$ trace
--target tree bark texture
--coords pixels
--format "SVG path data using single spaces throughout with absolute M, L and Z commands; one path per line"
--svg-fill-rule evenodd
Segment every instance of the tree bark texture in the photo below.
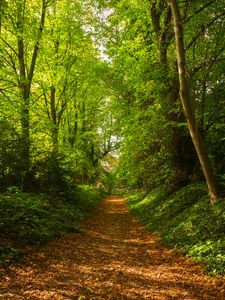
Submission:
M 177 0 L 168 0 L 169 5 L 171 6 L 174 23 L 174 28 L 176 43 L 176 49 L 178 66 L 180 89 L 180 97 L 182 104 L 185 116 L 187 121 L 190 134 L 194 145 L 202 168 L 208 187 L 211 203 L 217 202 L 218 199 L 216 189 L 216 183 L 214 177 L 213 171 L 211 167 L 207 151 L 202 139 L 198 128 L 196 119 L 193 107 L 191 100 L 189 88 L 188 83 L 186 67 L 186 57 L 184 43 L 183 29 L 182 20 Z

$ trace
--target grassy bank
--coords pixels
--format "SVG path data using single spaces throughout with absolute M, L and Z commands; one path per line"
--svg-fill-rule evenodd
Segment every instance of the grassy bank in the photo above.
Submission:
M 88 186 L 80 186 L 75 190 L 59 195 L 33 194 L 20 192 L 17 188 L 11 188 L 5 193 L 0 195 L 0 263 L 6 264 L 18 260 L 21 255 L 28 251 L 31 245 L 40 246 L 44 244 L 52 238 L 60 235 L 65 232 L 79 232 L 78 222 L 87 217 L 91 211 L 95 208 L 103 196 L 94 187 Z
M 132 214 L 136 215 L 143 224 L 151 231 L 160 234 L 163 240 L 170 245 L 183 249 L 185 253 L 198 261 L 202 261 L 210 274 L 221 274 L 225 275 L 225 199 L 222 199 L 218 204 L 210 205 L 206 187 L 203 183 L 195 183 L 183 188 L 169 196 L 161 186 L 148 194 L 140 193 L 127 197 L 128 206 Z

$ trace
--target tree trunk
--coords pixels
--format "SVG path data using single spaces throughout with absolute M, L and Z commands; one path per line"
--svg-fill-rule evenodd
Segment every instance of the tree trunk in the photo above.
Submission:
M 22 160 L 21 171 L 21 182 L 26 180 L 29 176 L 30 166 L 30 100 L 31 86 L 34 74 L 35 67 L 39 48 L 39 45 L 42 35 L 46 13 L 46 0 L 42 0 L 42 8 L 40 21 L 40 25 L 38 31 L 38 36 L 36 42 L 34 46 L 31 60 L 29 68 L 25 64 L 26 59 L 25 48 L 25 43 L 23 35 L 24 25 L 24 20 L 21 19 L 20 15 L 18 17 L 21 22 L 18 28 L 21 31 L 17 38 L 18 59 L 19 65 L 19 70 L 18 85 L 22 100 L 21 109 L 21 119 L 22 137 L 22 141 L 21 162 Z M 22 12 L 22 7 L 20 13 Z
M 21 166 L 21 172 L 24 174 L 28 174 L 30 167 L 30 122 L 29 107 L 29 103 L 30 89 L 27 82 L 26 73 L 25 59 L 24 48 L 24 42 L 23 38 L 18 38 L 17 44 L 18 46 L 18 51 L 19 71 L 18 86 L 19 88 L 22 100 L 21 107 L 21 118 L 22 138 L 22 142 L 21 161 L 22 165 Z
M 190 93 L 188 85 L 187 73 L 186 68 L 186 57 L 185 53 L 183 31 L 182 20 L 177 0 L 168 0 L 169 5 L 171 6 L 174 22 L 174 29 L 176 41 L 176 47 L 178 67 L 180 87 L 180 96 L 185 116 L 187 121 L 190 134 L 194 145 L 202 168 L 208 187 L 211 203 L 217 202 L 218 200 L 216 189 L 216 183 L 214 177 L 213 171 L 211 167 L 207 151 L 200 134 L 191 101 Z
M 51 112 L 52 130 L 52 152 L 55 157 L 56 159 L 58 155 L 58 137 L 59 131 L 57 119 L 56 102 L 56 90 L 54 86 L 51 86 L 51 98 L 50 96 L 51 102 Z
M 170 67 L 168 63 L 168 48 L 173 38 L 173 31 L 171 27 L 172 13 L 171 8 L 165 1 L 149 0 L 150 8 L 150 13 L 154 33 L 155 31 L 157 49 L 159 57 L 159 63 L 160 73 L 163 74 L 162 79 L 164 85 L 164 89 L 161 93 L 161 99 L 166 99 L 167 107 L 163 112 L 165 119 L 169 122 L 184 122 L 184 116 L 179 114 L 181 112 L 175 112 L 173 108 L 177 100 L 179 92 L 179 82 L 175 76 L 171 77 Z M 194 161 L 195 153 L 194 146 L 190 148 L 187 141 L 186 132 L 180 127 L 175 128 L 171 128 L 173 134 L 168 140 L 171 144 L 170 152 L 173 152 L 173 161 L 174 171 L 166 181 L 170 191 L 174 190 L 186 183 L 187 183 L 193 171 L 195 160 Z

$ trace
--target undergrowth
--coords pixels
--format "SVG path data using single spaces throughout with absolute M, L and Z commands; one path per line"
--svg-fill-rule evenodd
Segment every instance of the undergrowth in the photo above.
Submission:
M 10 263 L 19 259 L 22 254 L 28 249 L 30 245 L 40 246 L 44 244 L 52 238 L 60 235 L 65 232 L 79 232 L 78 222 L 86 217 L 96 206 L 99 202 L 102 196 L 93 186 L 80 186 L 74 190 L 61 195 L 33 194 L 20 192 L 18 188 L 14 187 L 10 187 L 6 193 L 0 195 L 0 262 L 4 264 Z
M 186 186 L 169 196 L 164 189 L 160 187 L 147 194 L 140 193 L 127 197 L 128 205 L 131 212 L 138 217 L 141 222 L 151 231 L 158 233 L 167 244 L 183 249 L 186 254 L 193 257 L 197 261 L 203 262 L 209 274 L 220 274 L 225 275 L 225 199 L 220 200 L 217 204 L 210 204 L 206 186 L 202 183 L 196 183 Z

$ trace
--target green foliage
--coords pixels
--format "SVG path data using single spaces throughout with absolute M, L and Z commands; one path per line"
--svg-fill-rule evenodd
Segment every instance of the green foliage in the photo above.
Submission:
M 136 1 L 116 3 L 109 1 L 109 8 L 113 7 L 113 11 L 108 20 L 108 27 L 105 33 L 108 54 L 112 60 L 112 69 L 116 107 L 115 114 L 119 132 L 123 138 L 118 173 L 122 182 L 131 188 L 141 188 L 145 190 L 150 190 L 158 185 L 165 184 L 168 191 L 172 192 L 196 179 L 201 181 L 202 175 L 196 154 L 187 129 L 185 119 L 179 99 L 179 85 L 176 60 L 172 19 L 166 1 Z M 224 47 L 224 16 L 221 12 L 223 1 L 211 2 L 204 6 L 201 1 L 194 2 L 189 5 L 185 2 L 179 2 L 183 20 L 188 68 L 188 79 L 190 83 L 190 90 L 200 131 L 208 147 L 211 161 L 219 179 L 224 173 L 224 109 L 224 61 L 223 57 Z
M 81 185 L 77 187 L 75 194 L 76 200 L 77 198 L 76 202 L 79 208 L 84 212 L 89 212 L 93 210 L 96 206 L 96 205 L 102 198 L 105 195 L 103 190 L 100 190 L 95 187 L 96 186 L 90 185 Z
M 12 194 L 17 194 L 21 192 L 20 188 L 17 186 L 9 186 L 8 188 L 7 186 L 7 191 Z
M 17 192 L 19 190 L 14 187 L 9 188 L 10 192 L 0 195 L 0 213 L 1 217 L 0 222 L 0 229 L 2 236 L 0 247 L 0 259 L 6 262 L 11 261 L 18 258 L 26 247 L 26 245 L 33 245 L 40 246 L 47 242 L 50 239 L 67 231 L 72 232 L 79 232 L 79 227 L 76 223 L 85 218 L 94 209 L 101 199 L 102 197 L 95 188 L 85 185 L 87 186 L 80 186 L 75 193 L 71 192 L 69 200 L 62 197 L 55 197 L 44 194 L 32 194 Z
M 25 191 L 43 191 L 67 189 L 67 182 L 75 184 L 92 183 L 98 181 L 100 160 L 107 155 L 111 149 L 112 121 L 113 117 L 108 108 L 107 99 L 111 93 L 106 82 L 106 74 L 109 70 L 109 66 L 100 57 L 100 52 L 91 36 L 91 28 L 97 23 L 95 19 L 92 4 L 87 2 L 78 1 L 74 4 L 67 0 L 63 0 L 58 3 L 54 1 L 43 1 L 44 5 L 35 0 L 31 3 L 18 0 L 14 2 L 10 0 L 1 12 L 0 33 L 0 86 L 0 181 L 2 190 L 6 190 L 8 186 L 18 185 Z
M 138 194 L 128 197 L 128 204 L 131 212 L 137 216 L 144 225 L 150 230 L 159 233 L 165 242 L 175 247 L 182 248 L 188 255 L 192 256 L 197 260 L 203 261 L 209 273 L 218 274 L 225 274 L 225 260 L 224 249 L 225 241 L 224 237 L 225 209 L 225 201 L 221 200 L 218 204 L 212 205 L 208 202 L 207 189 L 203 183 L 195 183 L 187 186 L 177 191 L 170 196 L 162 187 L 154 190 L 148 194 Z
M 23 250 L 21 249 L 16 248 L 8 245 L 8 244 L 1 243 L 0 246 L 0 261 L 1 259 L 4 263 L 9 262 L 15 262 L 20 258 L 23 253 Z
M 211 240 L 210 232 L 215 232 L 210 218 L 214 215 L 218 233 L 220 232 L 221 212 L 215 213 L 216 205 L 212 209 L 206 204 L 205 187 L 196 183 L 169 196 L 168 193 L 199 179 L 202 175 L 187 128 L 179 99 L 179 86 L 175 54 L 171 15 L 165 1 L 75 1 L 46 1 L 45 21 L 41 26 L 41 1 L 5 1 L 0 10 L 0 184 L 2 191 L 9 191 L 1 199 L 1 222 L 0 227 L 7 236 L 7 229 L 20 240 L 40 244 L 67 228 L 73 230 L 73 220 L 82 217 L 96 205 L 104 191 L 111 191 L 116 182 L 120 191 L 125 185 L 130 190 L 149 191 L 162 184 L 167 190 L 157 189 L 148 195 L 142 194 L 132 200 L 134 208 L 140 210 L 143 221 L 153 214 L 148 222 L 149 228 L 168 233 L 164 235 L 167 241 L 173 240 L 176 245 L 203 238 Z M 204 5 L 201 1 L 179 2 L 184 22 L 185 39 L 189 81 L 197 118 L 217 176 L 224 186 L 225 170 L 224 145 L 225 141 L 224 117 L 225 113 L 224 86 L 224 27 L 223 0 L 217 0 Z M 120 161 L 116 174 L 107 175 L 100 162 L 106 162 L 106 168 L 118 166 L 108 158 Z M 20 190 L 50 193 L 52 197 L 24 194 Z M 116 145 L 119 140 L 121 147 L 118 152 Z
M 204 264 L 209 273 L 213 275 L 218 274 L 225 274 L 225 256 L 224 252 L 225 246 L 225 240 L 219 240 L 221 239 L 217 240 L 206 240 L 205 242 L 201 242 L 193 246 L 188 249 L 188 255 L 193 256 L 196 261 L 200 261 L 204 262 Z

